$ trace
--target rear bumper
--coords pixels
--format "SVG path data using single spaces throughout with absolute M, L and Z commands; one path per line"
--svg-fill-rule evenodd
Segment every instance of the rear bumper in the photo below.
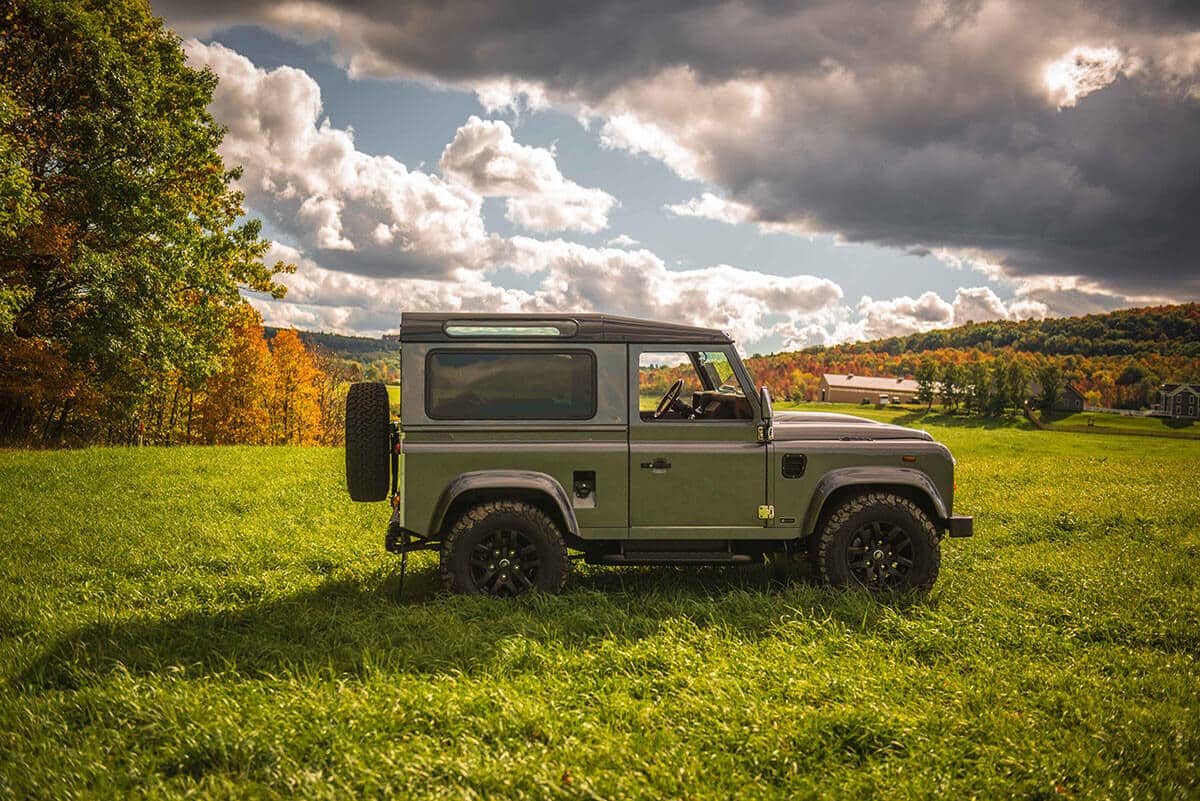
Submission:
M 969 537 L 973 535 L 973 517 L 969 516 L 953 516 L 944 521 L 947 530 L 950 537 Z

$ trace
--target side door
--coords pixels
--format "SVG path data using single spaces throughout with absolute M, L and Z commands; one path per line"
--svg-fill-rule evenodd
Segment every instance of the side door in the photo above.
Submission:
M 685 382 L 679 399 L 690 405 L 693 392 L 716 389 L 710 378 L 698 371 L 697 355 L 707 347 L 712 358 L 721 352 L 720 346 L 697 346 L 630 345 L 629 481 L 630 489 L 630 537 L 634 539 L 685 539 L 758 537 L 766 522 L 758 517 L 759 506 L 767 503 L 768 448 L 758 440 L 758 419 L 691 419 L 674 412 L 654 420 L 653 413 L 667 387 L 678 378 Z

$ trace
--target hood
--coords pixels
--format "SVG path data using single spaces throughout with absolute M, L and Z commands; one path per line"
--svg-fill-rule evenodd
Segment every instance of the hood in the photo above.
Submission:
M 898 440 L 903 439 L 932 441 L 934 437 L 923 431 L 874 421 L 850 415 L 837 413 L 784 411 L 774 413 L 772 424 L 774 441 L 818 440 Z

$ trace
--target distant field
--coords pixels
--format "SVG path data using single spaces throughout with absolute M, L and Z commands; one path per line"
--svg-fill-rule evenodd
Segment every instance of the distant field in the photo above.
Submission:
M 445 596 L 437 591 L 432 554 L 413 557 L 403 604 L 395 601 L 398 560 L 382 551 L 385 506 L 351 504 L 343 494 L 339 449 L 197 448 L 0 453 L 0 675 L 0 798 L 592 798 L 1175 799 L 1200 797 L 1200 580 L 1200 484 L 1193 441 L 1030 430 L 1024 422 L 990 424 L 934 416 L 912 420 L 950 445 L 958 459 L 959 509 L 977 516 L 976 538 L 945 543 L 941 579 L 930 597 L 886 604 L 798 581 L 779 585 L 768 568 L 577 570 L 565 595 L 501 602 Z M 804 405 L 896 420 L 913 412 Z
M 1075 430 L 1088 428 L 1158 434 L 1170 436 L 1184 434 L 1189 434 L 1200 437 L 1200 425 L 1191 420 L 1155 417 L 1143 417 L 1097 412 L 1081 412 L 1073 414 L 1059 413 L 1048 413 L 1041 416 L 1042 422 L 1056 428 Z

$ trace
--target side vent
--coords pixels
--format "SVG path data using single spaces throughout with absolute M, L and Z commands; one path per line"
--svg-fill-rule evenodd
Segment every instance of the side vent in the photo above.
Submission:
M 807 457 L 803 454 L 793 454 L 789 453 L 782 456 L 782 477 L 791 479 L 802 477 L 805 472 L 807 464 Z

